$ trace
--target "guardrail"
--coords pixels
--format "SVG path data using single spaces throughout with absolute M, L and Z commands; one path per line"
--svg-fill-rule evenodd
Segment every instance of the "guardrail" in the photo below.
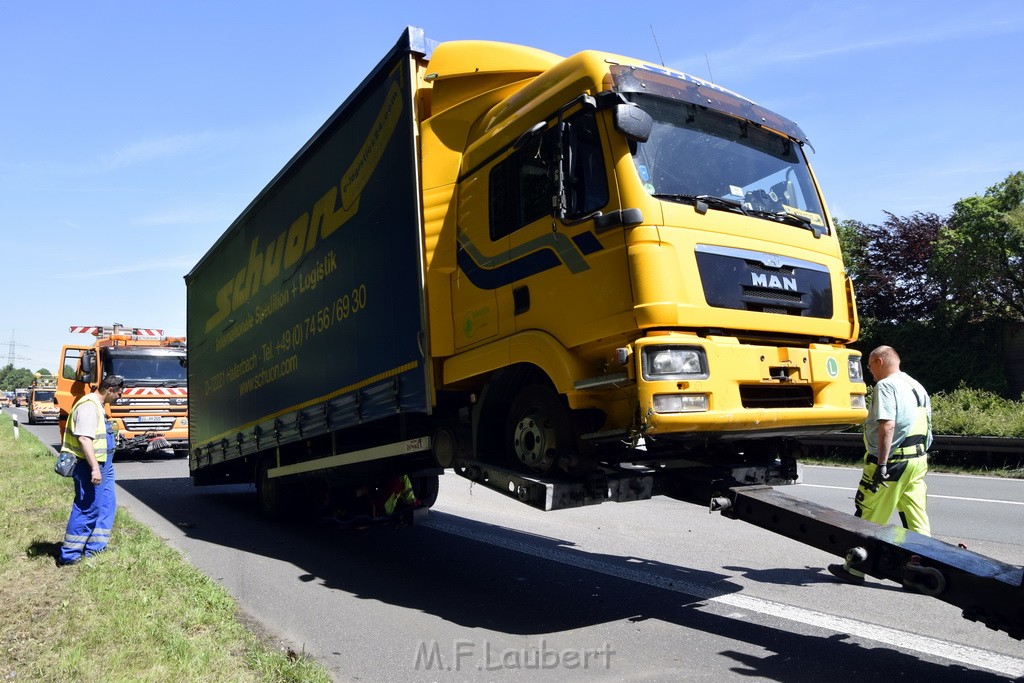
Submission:
M 934 435 L 929 454 L 930 459 L 936 463 L 946 462 L 963 466 L 975 466 L 987 469 L 1024 469 L 1024 439 L 1003 437 L 980 436 Z M 801 442 L 812 447 L 840 449 L 855 452 L 858 456 L 863 453 L 863 438 L 861 433 L 837 433 L 828 435 L 800 438 Z M 972 455 L 983 455 L 983 461 L 972 457 Z

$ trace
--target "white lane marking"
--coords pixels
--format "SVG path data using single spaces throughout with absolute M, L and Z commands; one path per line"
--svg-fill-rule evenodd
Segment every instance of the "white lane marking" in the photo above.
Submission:
M 939 498 L 952 500 L 976 502 L 1017 505 L 1024 506 L 1024 502 L 995 499 L 987 499 L 967 497 L 942 495 L 929 493 L 927 498 Z M 842 486 L 819 485 L 802 483 L 797 485 L 813 488 L 820 488 L 827 489 L 851 491 L 855 492 L 858 489 Z
M 1024 660 L 960 644 L 900 631 L 892 628 L 831 615 L 741 594 L 723 594 L 707 586 L 667 578 L 643 571 L 615 566 L 589 558 L 577 551 L 548 550 L 481 531 L 471 530 L 427 516 L 419 525 L 529 555 L 623 579 L 754 612 L 818 627 L 874 641 L 897 650 L 913 651 L 988 670 L 1012 677 L 1024 676 Z
M 966 497 L 952 496 L 933 494 L 927 494 L 928 498 L 940 498 L 953 500 L 979 502 L 1003 504 L 1016 505 L 1024 506 L 1024 502 L 1000 500 L 996 499 L 986 499 Z

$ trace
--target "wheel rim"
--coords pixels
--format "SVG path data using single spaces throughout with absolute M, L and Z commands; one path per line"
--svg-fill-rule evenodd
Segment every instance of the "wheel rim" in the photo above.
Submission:
M 522 415 L 515 427 L 513 435 L 513 451 L 517 459 L 531 469 L 539 471 L 545 471 L 549 469 L 554 459 L 554 451 L 557 445 L 557 438 L 552 419 L 546 412 L 537 408 L 533 408 Z

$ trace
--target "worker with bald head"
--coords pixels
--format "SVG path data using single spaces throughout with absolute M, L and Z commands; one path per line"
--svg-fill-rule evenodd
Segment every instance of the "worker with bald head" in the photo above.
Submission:
M 926 495 L 927 451 L 932 441 L 930 398 L 921 384 L 900 369 L 900 357 L 891 346 L 879 346 L 870 353 L 868 361 L 869 370 L 876 383 L 863 432 L 866 451 L 862 475 L 855 501 L 856 516 L 880 524 L 888 524 L 893 513 L 898 511 L 902 525 L 911 531 L 930 536 L 930 525 L 926 509 Z M 829 565 L 828 570 L 839 579 L 852 583 L 864 583 L 864 573 L 850 567 L 848 563 Z

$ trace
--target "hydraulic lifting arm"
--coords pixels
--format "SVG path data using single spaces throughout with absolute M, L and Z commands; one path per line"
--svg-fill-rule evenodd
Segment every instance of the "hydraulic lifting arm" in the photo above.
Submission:
M 852 567 L 879 579 L 888 579 L 961 608 L 965 619 L 982 622 L 991 629 L 1004 631 L 1016 639 L 1024 639 L 1024 568 L 1011 565 L 897 526 L 875 524 L 836 510 L 784 494 L 769 486 L 736 486 L 711 500 L 711 509 L 733 519 L 739 519 L 827 552 L 849 559 Z
M 1024 639 L 1024 569 L 899 527 L 872 523 L 843 512 L 782 493 L 771 486 L 753 482 L 794 479 L 796 471 L 756 472 L 758 468 L 716 469 L 668 472 L 639 468 L 627 469 L 605 468 L 584 481 L 563 481 L 528 475 L 481 462 L 456 461 L 456 473 L 538 509 L 547 511 L 611 502 L 623 502 L 648 499 L 653 495 L 667 495 L 679 500 L 701 504 L 711 499 L 711 509 L 851 561 L 851 566 L 877 578 L 890 580 L 963 609 L 963 616 L 1018 639 Z

